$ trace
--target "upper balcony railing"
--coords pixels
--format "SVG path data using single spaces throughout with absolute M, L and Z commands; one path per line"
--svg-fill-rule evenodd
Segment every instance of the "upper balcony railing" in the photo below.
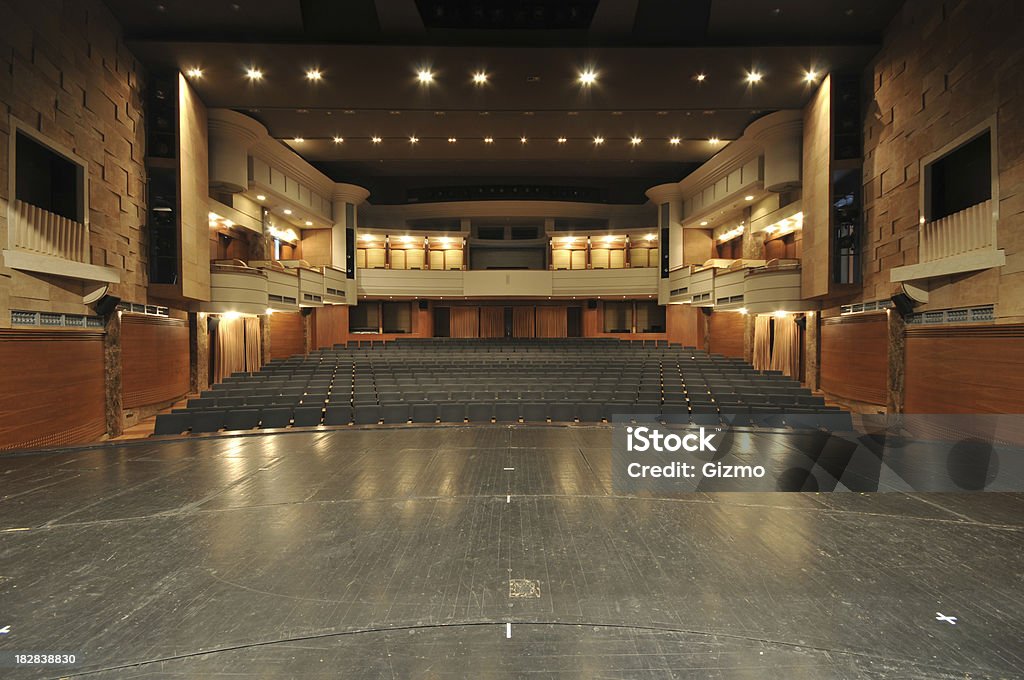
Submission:
M 13 248 L 78 262 L 87 262 L 89 253 L 88 230 L 84 223 L 75 221 L 17 199 L 14 203 L 15 211 L 15 218 L 11 236 Z
M 978 251 L 995 249 L 996 239 L 996 224 L 993 218 L 991 199 L 935 221 L 922 223 L 920 231 L 920 262 L 930 262 Z

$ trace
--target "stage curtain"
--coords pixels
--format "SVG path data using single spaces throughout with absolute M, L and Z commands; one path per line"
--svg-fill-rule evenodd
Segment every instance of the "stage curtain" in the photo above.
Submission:
M 244 323 L 245 343 L 245 370 L 251 372 L 259 371 L 262 366 L 261 337 L 261 330 L 260 319 L 256 317 L 247 317 L 243 319 Z
M 799 330 L 794 315 L 774 318 L 775 326 L 771 365 L 771 370 L 778 370 L 789 376 L 799 378 Z
M 262 365 L 261 356 L 261 334 L 259 318 L 247 317 L 248 318 L 221 319 L 217 327 L 214 363 L 214 381 L 219 382 L 236 372 L 245 371 L 253 372 L 260 370 Z
M 763 315 L 758 315 L 755 320 L 755 325 L 754 342 L 752 363 L 754 369 L 760 371 L 771 369 L 771 317 Z

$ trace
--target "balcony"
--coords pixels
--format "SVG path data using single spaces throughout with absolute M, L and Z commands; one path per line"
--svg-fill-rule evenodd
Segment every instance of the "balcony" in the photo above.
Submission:
M 683 267 L 670 273 L 668 303 L 689 303 L 695 306 L 710 307 L 718 311 L 741 309 L 753 314 L 780 311 L 804 311 L 816 309 L 818 303 L 802 300 L 799 260 L 727 260 L 715 259 L 707 261 L 704 265 Z
M 987 200 L 941 219 L 922 223 L 919 230 L 919 251 L 918 264 L 893 268 L 889 274 L 892 282 L 905 282 L 980 270 L 1006 265 L 1005 252 L 996 248 L 997 222 L 992 201 Z
M 497 270 L 467 271 L 370 269 L 359 271 L 358 295 L 377 297 L 392 296 L 437 298 L 441 297 L 476 298 L 484 297 L 525 298 L 552 297 L 594 297 L 611 295 L 626 296 L 650 296 L 658 293 L 658 270 L 654 268 L 631 269 L 561 270 Z
M 210 301 L 200 303 L 200 311 L 215 313 L 236 313 L 256 315 L 265 314 L 269 306 L 268 287 L 268 276 L 266 271 L 249 266 L 239 260 L 215 261 L 211 266 L 211 280 Z
M 347 290 L 348 288 L 348 280 L 345 271 L 331 266 L 324 266 L 319 268 L 323 278 L 324 285 L 323 300 L 324 304 L 345 304 L 349 303 Z

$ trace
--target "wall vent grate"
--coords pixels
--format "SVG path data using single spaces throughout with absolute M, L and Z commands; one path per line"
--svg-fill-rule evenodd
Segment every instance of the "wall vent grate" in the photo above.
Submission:
M 28 327 L 104 329 L 104 323 L 102 318 L 95 316 L 91 316 L 20 310 L 11 310 L 11 326 Z
M 940 310 L 935 310 L 909 315 L 906 319 L 907 325 L 921 325 L 954 324 L 988 322 L 995 321 L 994 305 L 986 305 L 986 306 Z

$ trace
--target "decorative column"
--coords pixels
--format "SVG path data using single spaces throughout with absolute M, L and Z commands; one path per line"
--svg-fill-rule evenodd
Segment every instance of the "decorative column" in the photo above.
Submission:
M 347 277 L 346 286 L 346 299 L 349 304 L 356 304 L 356 269 L 354 265 L 355 253 L 347 253 L 347 232 L 350 228 L 353 232 L 353 244 L 355 244 L 358 206 L 368 198 L 370 192 L 365 188 L 350 184 L 336 183 L 332 197 L 332 212 L 333 218 L 331 248 L 331 265 L 347 272 L 350 258 L 353 260 L 352 275 Z
M 805 383 L 807 388 L 815 393 L 819 388 L 820 345 L 819 341 L 820 335 L 821 313 L 811 311 L 806 313 L 805 344 Z
M 210 355 L 208 323 L 208 315 L 204 312 L 188 312 L 189 336 L 190 370 L 190 393 L 197 394 L 209 387 L 209 363 Z
M 678 183 L 667 183 L 650 188 L 644 193 L 658 208 L 658 220 L 657 224 L 660 248 L 669 248 L 669 270 L 681 267 L 684 263 L 684 246 L 682 228 L 682 194 Z M 662 231 L 665 227 L 669 229 L 669 238 L 668 243 L 661 243 Z
M 905 392 L 904 388 L 905 370 L 905 322 L 902 316 L 894 309 L 886 309 L 888 326 L 888 369 L 887 414 L 903 414 Z
M 107 315 L 105 322 L 104 347 L 105 387 L 105 415 L 107 435 L 111 438 L 119 436 L 123 433 L 122 369 L 121 334 L 121 312 L 116 310 Z

